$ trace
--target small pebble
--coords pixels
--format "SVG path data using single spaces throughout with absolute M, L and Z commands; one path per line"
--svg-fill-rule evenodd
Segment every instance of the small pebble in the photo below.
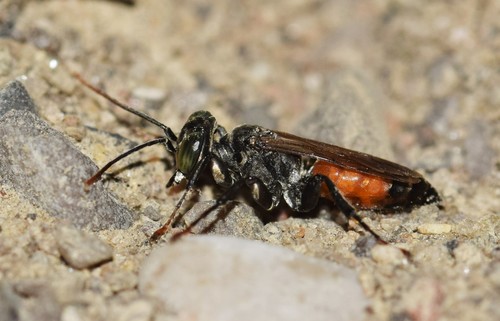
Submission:
M 100 240 L 97 236 L 69 227 L 64 226 L 58 229 L 55 236 L 60 254 L 67 263 L 72 267 L 78 269 L 82 269 L 94 267 L 105 262 L 112 260 L 113 256 L 113 250 L 108 244 Z
M 143 294 L 157 299 L 166 308 L 172 309 L 172 320 L 210 320 L 227 321 L 281 320 L 293 321 L 298 320 L 332 320 L 332 315 L 336 321 L 366 319 L 365 310 L 368 303 L 359 283 L 356 272 L 344 266 L 332 262 L 310 258 L 289 250 L 259 242 L 228 237 L 203 235 L 186 238 L 153 251 L 142 267 L 139 277 L 139 289 Z
M 445 234 L 451 232 L 452 227 L 450 224 L 438 223 L 424 223 L 426 224 L 421 224 L 417 229 L 419 233 L 428 235 L 429 234 Z
M 164 218 L 166 214 L 161 212 L 160 206 L 156 201 L 149 199 L 144 202 L 143 207 L 143 214 L 147 217 L 154 221 L 158 221 L 163 218 Z
M 105 282 L 108 284 L 111 290 L 116 293 L 117 292 L 134 289 L 137 285 L 137 275 L 129 271 L 114 270 L 109 273 L 106 273 L 104 277 Z
M 372 258 L 377 262 L 383 264 L 403 264 L 407 262 L 407 259 L 401 249 L 391 245 L 377 245 L 372 248 L 371 253 Z

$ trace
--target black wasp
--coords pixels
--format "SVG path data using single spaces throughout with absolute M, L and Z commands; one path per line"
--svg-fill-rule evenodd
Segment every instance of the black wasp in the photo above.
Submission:
M 208 167 L 216 183 L 228 192 L 218 199 L 215 206 L 223 204 L 237 190 L 243 186 L 248 186 L 256 202 L 264 209 L 270 210 L 278 206 L 282 199 L 293 211 L 306 212 L 315 208 L 321 197 L 330 198 L 347 217 L 354 217 L 366 229 L 380 239 L 357 215 L 357 210 L 393 211 L 402 211 L 426 204 L 439 203 L 440 197 L 434 188 L 418 173 L 404 166 L 367 154 L 273 130 L 254 125 L 244 125 L 237 127 L 229 134 L 223 126 L 218 125 L 214 117 L 207 111 L 197 111 L 190 116 L 178 136 L 167 126 L 143 113 L 123 104 L 89 83 L 78 74 L 74 74 L 84 85 L 123 109 L 136 115 L 161 128 L 165 136 L 139 145 L 125 152 L 112 160 L 85 182 L 89 186 L 100 179 L 104 172 L 116 162 L 137 151 L 151 145 L 163 144 L 168 152 L 174 155 L 175 163 L 175 171 L 167 184 L 167 188 L 186 179 L 186 189 L 167 222 L 153 234 L 152 239 L 156 239 L 168 231 L 185 199 L 188 191 L 192 189 L 203 171 Z

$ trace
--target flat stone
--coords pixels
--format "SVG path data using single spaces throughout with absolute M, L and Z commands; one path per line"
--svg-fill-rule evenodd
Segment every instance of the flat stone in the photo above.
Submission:
M 145 295 L 153 297 L 163 304 L 165 309 L 172 309 L 173 320 L 241 320 L 332 320 L 333 315 L 336 320 L 364 320 L 367 302 L 357 278 L 356 272 L 344 266 L 332 262 L 310 258 L 289 250 L 259 242 L 219 236 L 210 236 L 205 235 L 188 237 L 154 250 L 141 268 L 139 279 L 139 289 Z
M 57 231 L 55 236 L 60 254 L 67 263 L 72 267 L 78 269 L 82 269 L 94 267 L 102 263 L 112 260 L 113 256 L 113 250 L 108 244 L 100 240 L 97 236 L 69 227 L 60 227 Z

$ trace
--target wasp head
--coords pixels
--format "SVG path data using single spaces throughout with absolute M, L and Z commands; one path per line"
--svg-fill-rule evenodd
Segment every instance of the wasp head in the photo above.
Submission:
M 177 147 L 175 152 L 176 172 L 170 180 L 168 186 L 174 183 L 178 184 L 185 178 L 189 180 L 194 179 L 198 171 L 204 164 L 211 150 L 214 132 L 217 126 L 215 118 L 208 111 L 199 111 L 192 114 L 188 119 L 181 131 L 177 143 Z

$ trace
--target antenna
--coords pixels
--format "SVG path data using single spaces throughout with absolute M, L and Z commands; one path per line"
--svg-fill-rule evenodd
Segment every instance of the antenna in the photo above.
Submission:
M 167 139 L 171 142 L 177 142 L 177 137 L 169 127 L 158 121 L 150 116 L 127 105 L 123 103 L 112 97 L 102 90 L 91 84 L 86 80 L 77 72 L 72 72 L 72 76 L 78 80 L 85 86 L 99 95 L 105 98 L 112 103 L 121 108 L 131 113 L 136 115 L 145 120 L 163 129 Z
M 106 171 L 108 169 L 114 164 L 120 160 L 128 156 L 133 153 L 138 151 L 146 147 L 151 146 L 157 144 L 165 143 L 168 139 L 164 137 L 160 137 L 162 138 L 157 138 L 139 145 L 134 147 L 118 156 L 110 161 L 91 177 L 85 181 L 86 188 L 92 185 L 96 182 L 100 180 L 102 176 Z
M 146 147 L 158 144 L 165 144 L 168 151 L 175 152 L 174 144 L 176 143 L 177 137 L 170 128 L 148 115 L 122 103 L 102 90 L 91 84 L 86 80 L 77 72 L 70 73 L 85 86 L 99 95 L 105 98 L 112 103 L 121 108 L 163 129 L 165 136 L 148 141 L 132 148 L 119 155 L 110 161 L 100 169 L 91 177 L 85 181 L 86 189 L 101 179 L 102 175 L 113 165 L 122 159 Z

